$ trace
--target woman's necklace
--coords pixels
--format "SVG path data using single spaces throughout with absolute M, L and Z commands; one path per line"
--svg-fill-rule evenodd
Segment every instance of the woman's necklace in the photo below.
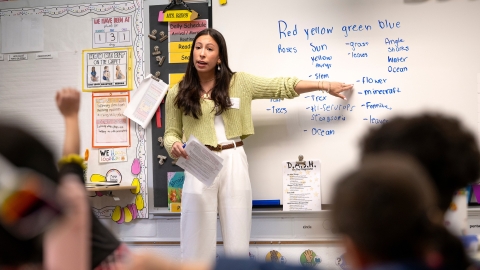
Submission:
M 203 96 L 202 94 L 203 99 L 211 99 L 211 94 L 210 96 L 212 89 L 208 90 L 210 91 L 205 91 L 201 90 L 203 91 Z
M 211 88 L 207 91 L 204 90 L 204 86 L 202 86 L 202 91 L 203 93 L 202 98 L 205 99 L 211 99 L 211 92 L 213 89 L 214 84 L 213 82 L 213 86 L 211 86 Z M 205 84 L 205 83 L 210 82 L 214 80 L 215 80 L 215 77 L 212 78 L 204 81 L 201 81 L 201 83 Z M 208 84 L 206 85 L 212 85 L 211 83 L 210 83 Z

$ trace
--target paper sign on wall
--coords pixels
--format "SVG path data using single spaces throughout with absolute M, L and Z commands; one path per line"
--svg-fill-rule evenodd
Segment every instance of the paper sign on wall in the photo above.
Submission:
M 169 25 L 169 63 L 187 63 L 189 59 L 190 51 L 192 44 L 192 42 L 197 33 L 207 28 L 208 26 L 208 20 L 194 20 L 196 21 L 184 22 L 170 22 Z
M 103 92 L 92 93 L 92 148 L 117 147 L 130 147 L 130 122 L 128 118 L 123 115 L 123 113 L 129 101 L 129 92 L 113 92 L 109 93 Z
M 99 163 L 109 163 L 122 162 L 126 162 L 128 161 L 127 154 L 127 148 L 107 148 L 105 149 L 99 149 Z
M 132 30 L 132 21 L 131 16 L 118 16 L 114 17 L 110 17 L 92 18 L 92 30 L 93 35 L 92 40 L 92 47 L 95 48 L 106 47 L 110 48 L 115 47 L 121 47 L 132 46 L 132 40 L 131 36 Z
M 131 90 L 133 87 L 133 74 L 132 47 L 127 47 L 125 48 L 99 49 L 87 50 L 83 50 L 82 67 L 82 88 L 84 92 L 103 91 L 114 91 Z
M 289 161 L 283 162 L 283 211 L 321 211 L 321 199 L 320 176 L 320 160 L 315 160 L 305 161 Z
M 170 73 L 169 76 L 169 85 L 172 86 L 173 86 L 179 82 L 183 79 L 185 73 Z

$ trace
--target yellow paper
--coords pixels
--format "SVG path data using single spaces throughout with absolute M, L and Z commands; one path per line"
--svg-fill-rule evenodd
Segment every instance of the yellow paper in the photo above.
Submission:
M 171 87 L 173 86 L 179 82 L 183 79 L 184 73 L 173 73 L 169 74 L 169 86 Z
M 186 21 L 190 21 L 194 20 L 198 17 L 198 13 L 193 10 L 191 12 L 187 10 L 167 10 L 163 15 L 163 21 L 168 22 Z
M 170 42 L 169 45 L 169 52 L 172 53 L 185 53 L 185 52 L 189 53 L 191 49 L 192 45 L 192 42 L 190 41 L 186 41 L 188 42 Z
M 188 63 L 190 53 L 189 52 L 185 52 L 183 53 L 170 53 L 169 56 L 169 63 Z
M 170 212 L 181 212 L 181 203 L 173 202 L 171 203 L 170 204 Z

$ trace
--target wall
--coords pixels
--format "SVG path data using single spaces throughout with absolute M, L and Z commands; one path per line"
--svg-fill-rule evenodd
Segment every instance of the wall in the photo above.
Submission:
M 273 8 L 269 6 L 272 2 L 258 1 L 254 4 L 247 0 L 237 1 L 231 0 L 222 8 L 214 0 L 214 26 L 224 33 L 229 47 L 231 65 L 234 70 L 250 72 L 261 76 L 293 75 L 306 79 L 311 75 L 315 78 L 315 73 L 328 74 L 328 79 L 354 82 L 356 89 L 345 104 L 355 104 L 359 107 L 368 100 L 357 93 L 368 89 L 363 84 L 355 82 L 365 76 L 388 79 L 389 86 L 404 89 L 403 96 L 395 96 L 391 99 L 371 99 L 393 102 L 395 112 L 417 113 L 422 107 L 438 109 L 457 115 L 473 130 L 477 126 L 477 114 L 476 77 L 479 72 L 479 53 L 475 49 L 479 33 L 471 29 L 478 25 L 478 18 L 472 16 L 480 1 L 433 1 L 417 4 L 405 4 L 401 1 L 385 0 L 372 1 L 359 0 L 331 1 L 299 2 L 275 1 Z M 277 163 L 287 159 L 296 159 L 299 154 L 303 154 L 308 158 L 318 158 L 325 162 L 325 185 L 321 191 L 326 204 L 329 200 L 328 187 L 334 183 L 335 174 L 341 172 L 355 162 L 357 153 L 355 139 L 370 126 L 361 125 L 362 110 L 346 115 L 349 119 L 332 126 L 319 121 L 318 126 L 337 130 L 332 138 L 316 138 L 298 133 L 297 127 L 305 125 L 311 129 L 305 118 L 306 112 L 300 112 L 305 106 L 304 102 L 290 104 L 285 101 L 279 102 L 289 108 L 288 116 L 274 115 L 264 111 L 277 102 L 255 102 L 255 116 L 256 134 L 245 141 L 250 162 L 255 198 L 280 197 L 278 189 L 281 185 Z M 328 211 L 305 213 L 282 213 L 278 211 L 259 210 L 254 212 L 252 224 L 252 239 L 251 252 L 261 261 L 271 249 L 279 250 L 290 263 L 298 263 L 299 254 L 308 248 L 312 249 L 323 259 L 320 265 L 328 269 L 338 269 L 335 263 L 342 253 L 329 225 Z M 134 250 L 152 252 L 178 258 L 179 250 L 179 215 L 168 213 L 165 208 L 153 208 L 153 197 L 149 196 L 150 218 L 120 225 L 108 220 L 102 221 Z M 380 43 L 385 38 L 403 38 L 412 48 L 408 56 L 409 72 L 396 76 L 384 72 L 388 65 L 385 51 L 387 47 Z M 18 97 L 10 99 L 11 104 L 31 108 L 44 104 L 50 109 L 39 108 L 52 123 L 47 134 L 38 129 L 40 136 L 56 138 L 50 143 L 57 144 L 63 133 L 62 122 L 49 95 L 26 103 Z M 310 61 L 312 54 L 307 52 L 311 41 L 328 44 L 328 55 L 334 55 L 331 69 L 313 68 Z M 363 32 L 354 32 L 344 38 L 341 25 L 360 24 L 378 25 L 377 20 L 401 21 L 401 28 L 386 30 L 384 35 L 378 28 L 367 34 Z M 45 6 L 109 1 L 43 0 L 0 3 L 0 9 L 37 5 Z M 357 49 L 370 55 L 367 59 L 350 59 L 346 56 L 351 48 L 341 41 L 370 42 L 375 46 Z M 329 38 L 316 36 L 307 41 L 303 29 L 317 26 L 334 27 L 335 33 Z M 297 23 L 298 35 L 279 39 L 278 20 L 285 20 L 291 28 Z M 471 208 L 469 218 L 470 232 L 479 234 L 480 218 L 476 210 Z M 293 55 L 277 53 L 279 46 L 303 48 L 304 52 Z M 153 194 L 153 187 L 151 166 L 156 160 L 147 159 L 148 194 Z M 167 4 L 166 0 L 159 1 L 147 0 L 144 4 L 144 17 L 148 17 L 148 6 Z M 63 86 L 69 81 L 51 81 L 53 90 Z M 71 62 L 72 73 L 78 74 L 80 62 Z M 14 74 L 20 83 L 24 83 L 29 74 Z M 145 37 L 145 53 L 150 52 L 148 37 Z M 156 142 L 151 137 L 151 130 L 147 129 L 147 142 Z M 268 133 L 269 128 L 283 135 L 275 137 Z M 149 31 L 148 19 L 144 21 L 144 33 Z M 339 136 L 345 132 L 353 134 L 355 138 Z M 329 97 L 328 102 L 335 104 L 344 104 Z M 5 92 L 5 85 L 0 83 L 0 95 Z M 379 112 L 379 116 L 388 118 L 392 115 Z M 300 120 L 298 125 L 292 123 L 293 116 Z M 146 56 L 144 64 L 148 68 L 150 59 Z M 308 103 L 307 107 L 312 104 L 324 106 L 321 102 Z M 0 67 L 1 75 L 9 73 Z M 314 153 L 309 152 L 309 148 L 316 148 Z M 218 225 L 218 241 L 221 236 Z M 218 254 L 223 252 L 220 244 Z M 262 185 L 264 179 L 268 185 Z

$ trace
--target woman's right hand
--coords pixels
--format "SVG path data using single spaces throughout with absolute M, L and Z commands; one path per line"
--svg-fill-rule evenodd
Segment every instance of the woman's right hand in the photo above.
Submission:
M 180 158 L 178 157 L 184 157 L 182 158 L 188 159 L 188 156 L 184 148 L 183 149 L 183 144 L 180 142 L 175 142 L 172 147 L 171 155 L 176 159 Z

